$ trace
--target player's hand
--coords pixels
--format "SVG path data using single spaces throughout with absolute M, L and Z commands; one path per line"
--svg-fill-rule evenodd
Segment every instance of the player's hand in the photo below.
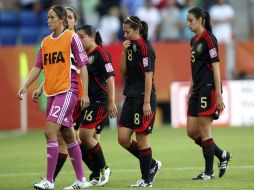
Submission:
M 127 49 L 131 44 L 131 41 L 130 40 L 126 40 L 123 42 L 123 46 L 126 51 Z
M 148 120 L 152 112 L 151 113 L 151 108 L 150 103 L 144 103 L 143 106 L 143 113 L 145 120 Z
M 26 88 L 24 87 L 23 87 L 19 89 L 18 94 L 18 98 L 21 100 L 23 100 L 23 96 L 26 92 Z
M 117 116 L 117 112 L 118 114 L 117 108 L 115 104 L 116 103 L 109 103 L 108 108 L 109 117 L 112 118 L 116 118 Z
M 220 95 L 216 95 L 216 105 L 218 106 L 216 106 L 220 113 L 224 110 L 225 107 L 222 96 Z
M 81 102 L 81 107 L 82 109 L 90 106 L 90 100 L 88 96 L 89 95 L 82 95 L 81 100 L 80 104 Z
M 39 89 L 35 90 L 32 95 L 32 101 L 36 103 L 37 103 L 37 102 L 43 91 L 40 87 Z

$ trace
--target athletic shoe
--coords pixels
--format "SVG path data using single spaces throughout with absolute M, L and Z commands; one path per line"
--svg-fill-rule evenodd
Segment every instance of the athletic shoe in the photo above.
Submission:
M 156 161 L 156 162 L 154 166 L 150 169 L 150 179 L 152 183 L 154 180 L 155 180 L 157 172 L 160 170 L 161 166 L 162 166 L 161 161 L 157 160 Z
M 110 174 L 111 174 L 111 173 L 110 169 L 107 165 L 104 170 L 103 168 L 101 171 L 101 174 L 99 178 L 98 177 L 94 177 L 91 181 L 90 179 L 90 183 L 94 186 L 104 186 L 108 182 Z
M 34 184 L 34 189 L 39 190 L 54 190 L 54 183 L 49 182 L 45 177 L 43 180 L 39 182 Z
M 215 173 L 211 174 L 207 174 L 203 172 L 202 172 L 196 177 L 192 178 L 192 180 L 209 180 L 213 179 L 215 175 L 213 174 Z
M 70 190 L 81 189 L 85 189 L 90 187 L 93 185 L 89 182 L 88 182 L 85 180 L 82 181 L 76 180 L 72 185 L 64 188 L 64 190 Z
M 100 177 L 95 177 L 93 178 L 88 182 L 93 186 L 101 186 L 100 183 Z
M 219 177 L 222 177 L 225 173 L 227 169 L 228 163 L 231 159 L 232 158 L 232 154 L 228 152 L 224 151 L 223 150 L 222 158 L 223 158 L 218 165 L 219 169 Z
M 135 184 L 130 185 L 130 187 L 152 187 L 152 183 L 150 182 L 148 183 L 144 181 L 146 180 L 143 179 L 138 180 Z
M 105 168 L 101 170 L 101 182 L 102 180 L 105 185 L 108 181 L 111 174 L 111 171 L 109 166 L 106 166 Z

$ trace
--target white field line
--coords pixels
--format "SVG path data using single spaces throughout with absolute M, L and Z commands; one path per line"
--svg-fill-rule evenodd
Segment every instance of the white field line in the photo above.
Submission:
M 26 173 L 0 173 L 0 177 L 10 177 L 27 176 L 35 176 L 42 175 L 45 173 L 39 172 L 28 172 Z M 202 167 L 175 167 L 177 168 L 163 167 L 163 165 L 161 171 L 183 171 L 194 170 L 201 169 L 202 171 Z M 229 168 L 237 170 L 243 170 L 254 169 L 254 165 L 247 165 L 245 166 L 229 166 Z M 126 173 L 137 172 L 140 170 L 136 169 L 115 169 L 117 170 L 112 170 L 113 173 Z M 75 172 L 61 172 L 61 175 L 68 175 Z

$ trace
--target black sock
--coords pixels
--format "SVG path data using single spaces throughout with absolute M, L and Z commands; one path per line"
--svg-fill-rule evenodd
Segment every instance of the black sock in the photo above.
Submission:
M 215 148 L 213 139 L 212 138 L 207 140 L 203 142 L 202 143 L 203 155 L 205 159 L 205 173 L 208 174 L 213 174 L 213 166 L 214 156 Z
M 215 143 L 214 145 L 215 149 L 215 153 L 214 153 L 217 158 L 221 161 L 222 159 L 223 150 L 221 150 Z M 199 138 L 195 140 L 195 143 L 201 147 L 202 147 L 202 141 L 200 136 Z
M 137 144 L 138 143 L 134 140 L 132 140 L 132 142 L 129 148 L 127 148 L 128 151 L 137 158 L 139 159 L 139 152 Z M 151 167 L 155 167 L 153 166 L 157 163 L 156 162 L 152 157 L 151 166 Z
M 67 158 L 68 154 L 64 154 L 60 153 L 58 154 L 58 158 L 55 171 L 54 176 L 54 182 L 55 180 L 55 179 L 62 168 Z
M 139 155 L 140 167 L 142 176 L 142 180 L 143 178 L 148 184 L 151 181 L 150 176 L 150 171 L 152 159 L 152 151 L 151 147 L 146 149 L 140 150 L 139 151 Z
M 136 141 L 132 140 L 132 142 L 130 146 L 128 147 L 130 148 L 127 148 L 128 151 L 137 158 L 139 159 L 139 152 L 138 148 L 137 143 Z
M 105 168 L 106 166 L 106 164 L 103 152 L 99 143 L 97 143 L 90 151 L 91 154 L 94 162 L 94 168 L 95 166 L 94 173 L 95 177 L 99 177 L 100 175 L 100 170 Z
M 223 150 L 221 150 L 215 143 L 215 155 L 221 162 L 223 160 L 222 156 L 223 152 Z
M 89 169 L 89 170 L 93 172 L 94 168 L 93 163 L 89 150 L 88 150 L 81 144 L 80 143 L 80 147 L 82 155 L 82 159 Z

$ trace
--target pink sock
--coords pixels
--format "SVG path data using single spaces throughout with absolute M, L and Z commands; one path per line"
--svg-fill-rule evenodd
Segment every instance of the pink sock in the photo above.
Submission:
M 46 177 L 48 181 L 53 182 L 53 178 L 55 171 L 56 166 L 58 157 L 58 150 L 59 152 L 58 146 L 58 142 L 56 141 L 48 141 L 47 144 L 47 177 Z
M 82 162 L 82 156 L 81 151 L 79 145 L 77 141 L 74 141 L 74 142 L 67 145 L 69 156 L 70 154 L 70 157 L 73 167 L 75 171 L 76 176 L 79 181 L 82 181 L 84 177 L 84 174 Z

